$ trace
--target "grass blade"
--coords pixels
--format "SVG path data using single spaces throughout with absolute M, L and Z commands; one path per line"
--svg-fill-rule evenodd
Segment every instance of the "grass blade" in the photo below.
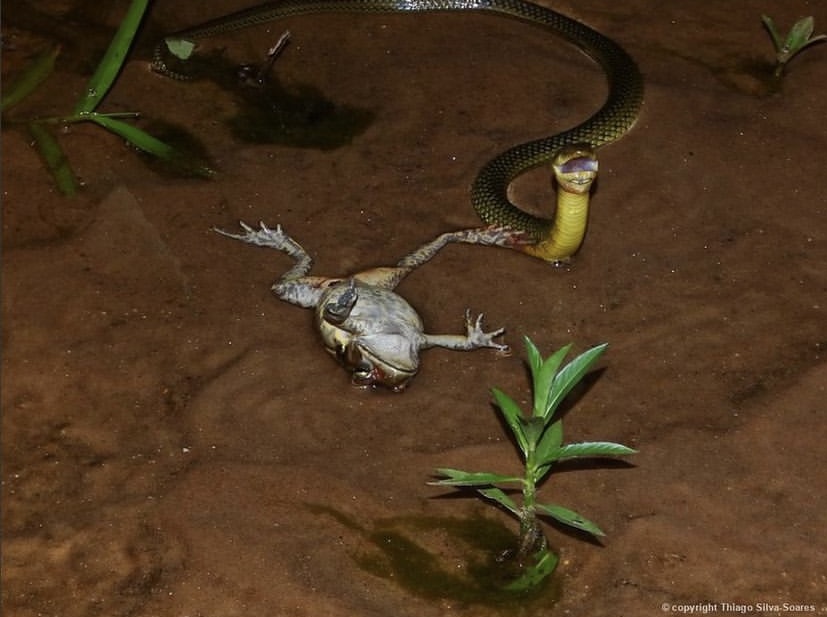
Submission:
M 60 46 L 56 46 L 50 50 L 40 53 L 26 68 L 23 73 L 8 86 L 4 88 L 5 92 L 0 103 L 0 111 L 4 111 L 12 107 L 24 99 L 30 94 L 53 72 L 55 61 L 60 52 Z
M 31 122 L 28 126 L 29 131 L 34 139 L 38 150 L 45 162 L 47 168 L 53 177 L 61 193 L 70 197 L 76 195 L 78 191 L 78 184 L 67 158 L 59 144 L 53 135 L 43 124 L 36 122 Z
M 210 177 L 214 174 L 213 170 L 198 164 L 185 155 L 174 148 L 133 125 L 106 114 L 100 114 L 93 112 L 84 117 L 89 120 L 120 136 L 136 147 L 145 152 L 155 156 L 176 167 L 203 177 Z
M 78 102 L 73 113 L 80 114 L 94 111 L 106 95 L 114 82 L 122 67 L 135 35 L 141 23 L 148 4 L 148 0 L 133 0 L 110 45 L 87 86 L 86 93 Z

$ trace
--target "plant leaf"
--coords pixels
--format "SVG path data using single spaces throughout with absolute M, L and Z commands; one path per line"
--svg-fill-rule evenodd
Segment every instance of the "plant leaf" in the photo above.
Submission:
M 524 343 L 526 350 L 528 360 L 527 360 L 532 377 L 538 374 L 541 366 L 542 366 L 542 358 L 538 349 L 531 339 L 527 336 L 524 336 Z
M 136 147 L 143 151 L 155 156 L 176 166 L 203 177 L 210 177 L 214 174 L 213 170 L 205 166 L 197 164 L 188 157 L 172 147 L 133 125 L 118 119 L 108 114 L 101 114 L 92 112 L 82 117 L 95 123 L 120 136 Z
M 497 388 L 492 388 L 492 393 L 495 399 L 496 403 L 512 432 L 523 455 L 525 457 L 529 451 L 526 437 L 523 426 L 523 416 L 522 411 L 517 403 L 509 396 Z
M 520 510 L 516 503 L 501 489 L 497 487 L 491 487 L 489 488 L 481 488 L 477 490 L 483 497 L 495 501 L 517 517 L 520 518 Z
M 810 38 L 814 29 L 814 20 L 812 16 L 808 16 L 797 21 L 790 30 L 784 45 L 788 50 L 793 51 L 800 49 Z
M 580 382 L 591 366 L 602 354 L 609 345 L 605 343 L 594 347 L 582 353 L 569 363 L 555 376 L 545 408 L 544 417 L 551 418 L 559 405 L 574 387 Z
M 186 60 L 190 58 L 195 47 L 195 43 L 189 40 L 173 38 L 167 38 L 164 42 L 171 54 L 180 60 Z
M 59 144 L 53 135 L 43 124 L 36 122 L 30 122 L 28 126 L 29 131 L 35 141 L 37 148 L 45 162 L 47 168 L 54 179 L 61 193 L 69 197 L 74 196 L 78 190 L 78 184 L 67 158 Z
M 547 467 L 560 458 L 559 453 L 563 438 L 563 433 L 562 420 L 558 420 L 550 425 L 544 433 L 535 451 L 535 461 L 539 467 Z M 537 478 L 538 482 L 548 471 L 547 469 Z
M 538 512 L 549 516 L 558 521 L 567 525 L 587 532 L 595 536 L 602 536 L 606 534 L 595 524 L 572 510 L 557 505 L 537 504 L 536 508 Z
M 148 4 L 148 0 L 133 0 L 110 45 L 87 86 L 85 95 L 78 102 L 73 113 L 88 113 L 94 111 L 108 92 L 121 69 L 138 28 L 139 27 Z
M 60 45 L 39 54 L 13 82 L 4 88 L 4 93 L 0 105 L 0 111 L 4 111 L 16 105 L 30 94 L 53 72 L 55 61 L 60 52 Z
M 772 39 L 776 52 L 780 52 L 782 48 L 783 44 L 776 28 L 774 22 L 770 17 L 766 15 L 762 15 L 761 19 L 770 35 Z
M 578 443 L 567 444 L 558 450 L 557 460 L 580 458 L 609 457 L 615 457 L 629 455 L 637 453 L 637 451 L 624 445 L 612 442 L 584 442 Z
M 547 408 L 548 410 L 548 402 L 551 395 L 556 374 L 564 358 L 569 352 L 571 348 L 571 343 L 558 350 L 542 362 L 542 366 L 534 379 L 533 387 L 534 391 L 534 404 L 533 415 L 548 419 Z
M 438 475 L 445 476 L 445 479 L 433 481 L 427 484 L 432 485 L 467 486 L 468 487 L 492 485 L 496 483 L 522 483 L 523 479 L 519 477 L 505 475 L 486 472 L 469 472 L 448 468 L 438 468 L 436 471 Z
M 551 575 L 558 565 L 559 557 L 546 548 L 542 550 L 542 553 L 535 563 L 526 567 L 524 573 L 503 588 L 509 591 L 525 591 L 534 588 Z
M 529 451 L 536 452 L 537 445 L 540 440 L 545 428 L 545 424 L 542 418 L 536 417 L 529 418 L 520 418 Z

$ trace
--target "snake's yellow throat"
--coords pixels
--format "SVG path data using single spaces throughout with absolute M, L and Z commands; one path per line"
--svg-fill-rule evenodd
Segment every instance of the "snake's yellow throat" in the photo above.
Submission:
M 568 260 L 579 248 L 582 243 L 587 227 L 590 191 L 598 171 L 598 163 L 594 150 L 587 146 L 572 146 L 562 149 L 555 157 L 552 166 L 558 189 L 555 215 L 550 229 L 543 239 L 535 243 L 514 246 L 529 255 L 551 262 L 562 262 Z

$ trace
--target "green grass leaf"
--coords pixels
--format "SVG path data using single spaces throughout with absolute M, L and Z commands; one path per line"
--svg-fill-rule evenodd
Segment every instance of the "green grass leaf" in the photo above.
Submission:
M 536 508 L 539 513 L 547 515 L 558 521 L 571 527 L 585 531 L 595 536 L 602 536 L 606 534 L 595 524 L 572 510 L 557 505 L 537 504 Z
M 148 4 L 148 0 L 133 0 L 110 45 L 87 86 L 85 95 L 78 102 L 74 110 L 75 114 L 90 113 L 96 109 L 108 92 L 121 69 L 128 53 L 135 35 L 141 23 Z
M 621 444 L 610 442 L 584 442 L 578 443 L 567 444 L 558 450 L 557 460 L 580 458 L 611 457 L 625 456 L 637 453 L 637 451 Z
M 13 82 L 4 88 L 4 92 L 0 104 L 0 111 L 4 111 L 16 105 L 30 94 L 47 78 L 51 75 L 54 69 L 55 61 L 60 52 L 60 45 L 39 54 Z
M 145 152 L 155 156 L 180 168 L 204 177 L 210 177 L 214 174 L 213 170 L 189 160 L 188 158 L 174 148 L 133 125 L 118 119 L 109 114 L 101 114 L 93 112 L 82 117 L 93 122 L 122 137 L 134 146 Z
M 78 191 L 78 183 L 65 154 L 52 133 L 40 122 L 30 122 L 27 127 L 35 142 L 36 146 L 48 169 L 55 181 L 61 193 L 70 197 L 75 195 Z

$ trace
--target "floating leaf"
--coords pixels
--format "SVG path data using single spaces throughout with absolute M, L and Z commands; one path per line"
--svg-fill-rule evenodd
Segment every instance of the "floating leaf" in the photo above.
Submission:
M 186 60 L 190 58 L 195 48 L 195 43 L 189 40 L 172 38 L 168 38 L 164 41 L 170 53 L 180 60 Z

